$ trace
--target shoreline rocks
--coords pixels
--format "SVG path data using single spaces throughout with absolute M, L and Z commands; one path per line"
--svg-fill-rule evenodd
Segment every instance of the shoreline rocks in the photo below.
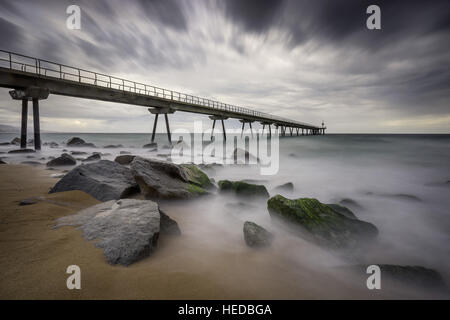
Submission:
M 82 139 L 78 137 L 74 137 L 70 139 L 69 140 L 66 144 L 67 146 L 76 147 L 95 147 L 95 145 L 91 143 L 87 143 Z
M 51 160 L 45 164 L 48 166 L 46 167 L 65 166 L 72 166 L 77 164 L 76 159 L 74 158 L 70 155 L 66 153 L 63 153 L 61 156 Z
M 135 157 L 130 166 L 133 177 L 140 187 L 141 191 L 146 198 L 155 199 L 188 199 L 209 193 L 206 189 L 213 186 L 206 174 L 193 165 L 178 165 L 165 161 Z
M 133 155 L 120 155 L 116 157 L 114 161 L 122 165 L 128 165 L 134 160 L 135 156 Z
M 274 238 L 273 234 L 255 223 L 246 220 L 243 227 L 244 239 L 247 245 L 246 246 L 259 248 L 269 246 Z
M 95 153 L 83 160 L 81 161 L 84 162 L 88 162 L 97 161 L 101 160 L 101 155 L 99 153 Z
M 85 209 L 74 215 L 66 216 L 58 219 L 55 228 L 66 226 L 78 226 L 83 233 L 83 237 L 90 241 L 95 241 L 95 246 L 99 248 L 103 249 L 106 260 L 109 264 L 118 264 L 127 266 L 146 257 L 150 256 L 155 249 L 157 245 L 161 227 L 160 216 L 158 204 L 152 201 L 148 201 L 129 199 L 117 200 L 108 201 Z
M 240 196 L 253 198 L 258 197 L 268 198 L 269 194 L 265 186 L 261 185 L 253 184 L 242 181 L 236 181 L 222 180 L 218 182 L 219 190 L 222 192 L 233 192 L 237 195 Z
M 98 200 L 102 201 L 115 200 L 119 199 L 139 191 L 139 188 L 132 175 L 129 169 L 115 162 L 106 160 L 79 166 L 73 169 L 68 173 L 51 189 L 49 193 L 60 192 L 74 190 L 81 190 L 91 195 Z
M 13 154 L 28 153 L 35 153 L 36 151 L 32 149 L 16 149 L 18 150 L 14 150 L 8 151 L 9 154 Z
M 275 218 L 280 218 L 281 220 L 289 222 L 299 226 L 304 230 L 317 242 L 322 245 L 335 248 L 344 248 L 353 247 L 363 240 L 370 240 L 374 238 L 378 235 L 378 230 L 373 224 L 350 217 L 337 211 L 337 207 L 334 207 L 321 203 L 316 199 L 303 198 L 291 200 L 279 195 L 269 199 L 267 204 L 270 215 Z

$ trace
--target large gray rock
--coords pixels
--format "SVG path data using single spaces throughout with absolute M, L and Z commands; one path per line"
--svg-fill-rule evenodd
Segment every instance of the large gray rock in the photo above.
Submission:
M 21 139 L 17 137 L 15 137 L 10 143 L 14 145 L 20 145 L 21 141 Z
M 105 258 L 109 264 L 119 264 L 127 266 L 141 259 L 149 256 L 156 248 L 160 231 L 160 216 L 158 204 L 152 201 L 147 201 L 131 199 L 123 199 L 116 201 L 110 201 L 93 206 L 81 211 L 77 214 L 63 217 L 57 220 L 56 228 L 64 226 L 78 226 L 82 231 L 85 238 L 90 241 L 95 241 L 95 246 L 103 249 Z
M 78 147 L 95 147 L 95 145 L 91 143 L 87 143 L 82 139 L 78 137 L 74 137 L 68 140 L 70 141 L 67 142 L 67 146 Z
M 219 190 L 222 192 L 234 192 L 237 196 L 248 198 L 246 199 L 260 197 L 264 198 L 268 198 L 269 194 L 267 190 L 264 185 L 260 185 L 248 183 L 244 181 L 237 181 L 221 180 L 218 182 Z
M 133 155 L 120 155 L 116 157 L 114 161 L 122 165 L 128 165 L 134 160 L 135 156 Z
M 71 166 L 76 165 L 76 159 L 74 158 L 70 155 L 66 153 L 63 153 L 60 157 L 50 160 L 47 164 L 48 167 L 63 166 Z
M 194 165 L 178 165 L 165 161 L 137 157 L 131 162 L 130 167 L 134 178 L 139 185 L 142 193 L 148 198 L 153 199 L 186 199 L 208 193 L 206 189 L 213 186 L 207 175 Z
M 101 160 L 101 155 L 99 153 L 95 153 L 83 160 L 81 161 L 84 162 L 89 162 Z
M 65 175 L 50 191 L 50 193 L 60 192 L 74 190 L 81 190 L 91 195 L 95 198 L 101 201 L 115 200 L 125 197 L 138 191 L 139 189 L 129 169 L 115 162 L 104 160 L 98 162 L 82 165 L 75 168 Z
M 268 231 L 262 227 L 252 222 L 246 221 L 243 228 L 244 238 L 247 245 L 251 247 L 262 247 L 269 246 L 273 239 L 273 234 Z

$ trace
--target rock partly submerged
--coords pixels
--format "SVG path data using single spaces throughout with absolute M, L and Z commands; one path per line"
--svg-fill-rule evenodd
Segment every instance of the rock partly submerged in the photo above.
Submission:
M 322 245 L 334 248 L 350 248 L 355 246 L 361 241 L 374 239 L 379 233 L 376 227 L 370 223 L 359 220 L 354 215 L 344 214 L 342 210 L 335 206 L 330 206 L 322 203 L 315 199 L 303 198 L 291 200 L 280 195 L 276 195 L 268 200 L 268 209 L 271 216 L 297 225 L 306 230 L 313 240 Z
M 84 162 L 90 162 L 97 161 L 101 160 L 101 155 L 99 153 L 95 153 L 83 160 L 81 161 Z
M 374 264 L 380 268 L 384 288 L 388 287 L 392 284 L 399 283 L 414 288 L 424 290 L 424 289 L 429 290 L 448 291 L 448 288 L 441 274 L 435 270 L 423 267 L 424 266 L 406 266 L 386 264 Z M 356 270 L 361 274 L 367 275 L 366 272 L 368 265 L 358 265 L 350 267 Z
M 265 186 L 263 185 L 252 184 L 244 181 L 236 181 L 222 180 L 218 182 L 219 190 L 222 192 L 232 192 L 239 196 L 254 198 L 257 197 L 268 198 L 269 194 Z
M 58 219 L 55 228 L 66 226 L 78 226 L 81 230 L 85 238 L 90 241 L 95 241 L 95 246 L 103 249 L 105 257 L 108 263 L 127 266 L 151 255 L 157 247 L 158 239 L 161 233 L 168 233 L 163 230 L 171 230 L 171 233 L 179 232 L 178 226 L 175 221 L 165 215 L 160 213 L 158 204 L 152 201 L 144 200 L 126 199 L 122 199 L 117 201 L 113 200 L 102 203 L 88 208 L 74 215 L 66 216 Z
M 49 167 L 62 166 L 72 166 L 77 164 L 76 159 L 74 158 L 70 155 L 66 153 L 63 153 L 61 156 L 51 160 L 45 164 Z
M 74 190 L 81 190 L 91 195 L 95 198 L 101 201 L 115 200 L 123 198 L 139 191 L 139 188 L 132 176 L 130 169 L 115 162 L 106 160 L 101 161 L 78 166 L 65 175 L 50 191 L 50 193 L 60 192 Z
M 74 137 L 70 139 L 69 140 L 66 144 L 67 146 L 76 147 L 95 147 L 95 145 L 94 144 L 85 142 L 84 140 L 78 137 Z
M 146 198 L 155 199 L 187 199 L 208 193 L 207 189 L 213 187 L 213 185 L 206 174 L 199 169 L 194 165 L 178 165 L 165 161 L 135 157 L 130 166 L 132 174 Z
M 274 191 L 280 192 L 281 191 L 290 192 L 294 190 L 294 186 L 292 182 L 288 182 L 274 188 Z
M 133 155 L 120 155 L 116 157 L 114 161 L 122 165 L 128 165 L 134 160 L 135 156 Z
M 13 154 L 28 153 L 35 153 L 36 151 L 32 149 L 16 149 L 18 150 L 14 150 L 8 151 L 9 154 Z
M 244 223 L 243 231 L 244 235 L 244 239 L 246 243 L 249 247 L 265 247 L 270 245 L 273 239 L 273 234 L 268 231 L 255 223 L 248 221 Z

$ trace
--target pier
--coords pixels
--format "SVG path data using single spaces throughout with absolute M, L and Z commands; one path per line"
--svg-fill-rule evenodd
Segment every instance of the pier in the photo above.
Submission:
M 32 101 L 33 110 L 34 140 L 36 150 L 41 149 L 39 111 L 39 101 L 47 99 L 50 94 L 105 101 L 147 107 L 150 113 L 154 115 L 154 122 L 152 134 L 152 143 L 154 139 L 157 127 L 158 115 L 164 115 L 169 143 L 171 140 L 171 135 L 168 115 L 177 112 L 187 112 L 208 115 L 213 122 L 212 127 L 214 132 L 216 121 L 221 121 L 224 140 L 226 140 L 226 133 L 224 121 L 230 119 L 238 119 L 242 124 L 242 133 L 247 124 L 253 133 L 252 123 L 257 122 L 263 125 L 263 131 L 268 127 L 269 136 L 273 135 L 271 125 L 276 129 L 275 133 L 283 136 L 296 134 L 300 135 L 324 135 L 326 128 L 322 122 L 322 126 L 317 126 L 238 106 L 228 104 L 179 92 L 74 67 L 11 52 L 0 50 L 0 87 L 13 89 L 9 92 L 13 99 L 21 101 L 22 107 L 21 138 L 21 147 L 26 148 L 28 102 Z

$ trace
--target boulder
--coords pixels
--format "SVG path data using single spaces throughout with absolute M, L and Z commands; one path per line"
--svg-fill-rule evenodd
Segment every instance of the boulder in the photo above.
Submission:
M 0 146 L 7 146 L 11 144 L 12 143 L 6 142 L 2 142 L 1 144 L 0 142 Z
M 76 160 L 70 155 L 66 153 L 63 153 L 60 157 L 50 160 L 47 164 L 48 167 L 63 166 L 69 166 L 76 165 Z
M 160 232 L 160 224 L 161 220 L 159 211 L 158 204 L 152 201 L 148 201 L 131 199 L 121 199 L 108 201 L 88 208 L 74 215 L 66 216 L 58 219 L 55 228 L 66 226 L 78 226 L 83 233 L 83 237 L 90 241 L 95 241 L 94 245 L 99 248 L 103 249 L 106 261 L 111 264 L 118 264 L 127 266 L 146 257 L 150 256 L 157 246 L 158 239 Z
M 117 156 L 114 161 L 122 165 L 128 165 L 134 160 L 135 156 L 131 155 L 119 155 L 121 156 Z
M 209 193 L 206 189 L 213 186 L 206 174 L 193 165 L 178 165 L 165 161 L 135 157 L 130 166 L 134 178 L 139 185 L 142 193 L 148 198 L 155 199 L 186 199 Z
M 273 189 L 276 191 L 288 191 L 290 192 L 294 190 L 294 186 L 292 182 L 289 182 L 278 186 Z
M 56 142 L 46 142 L 42 145 L 47 146 L 49 146 L 51 148 L 55 148 L 59 146 Z
M 88 162 L 97 161 L 101 160 L 101 155 L 99 153 L 95 153 L 83 160 L 81 161 L 84 162 Z
M 382 282 L 386 284 L 386 280 L 393 280 L 402 284 L 424 290 L 440 290 L 447 291 L 448 288 L 440 273 L 434 270 L 420 266 L 404 266 L 385 264 L 376 264 L 380 269 L 382 277 Z M 368 265 L 356 265 L 357 270 L 366 275 L 366 272 Z
M 378 232 L 377 228 L 370 223 L 353 218 L 350 218 L 334 209 L 330 206 L 322 203 L 315 199 L 303 198 L 291 200 L 279 195 L 268 199 L 268 209 L 271 216 L 292 223 L 299 226 L 306 231 L 311 238 L 320 244 L 335 248 L 346 248 L 356 246 L 359 241 L 372 239 L 377 236 Z
M 11 154 L 26 153 L 35 153 L 36 151 L 32 149 L 19 149 L 15 150 L 12 150 L 7 153 Z
M 130 155 L 131 153 L 127 151 L 120 151 L 120 153 L 118 154 L 123 155 Z
M 236 195 L 246 197 L 261 197 L 268 198 L 269 194 L 265 186 L 261 185 L 253 184 L 242 181 L 236 181 L 222 180 L 218 182 L 219 190 L 222 192 L 234 192 Z
M 119 148 L 123 148 L 123 145 L 119 144 L 117 145 L 108 145 L 103 147 L 106 149 L 112 149 Z
M 144 148 L 149 149 L 156 149 L 157 147 L 157 143 L 153 142 L 152 143 L 146 144 L 142 147 Z
M 68 145 L 66 146 L 79 147 L 95 147 L 95 145 L 91 143 L 87 143 L 82 139 L 78 137 L 74 137 L 70 139 L 69 140 L 66 144 Z
M 5 162 L 1 159 L 0 160 L 0 164 L 8 164 Z
M 243 228 L 244 237 L 246 244 L 250 247 L 262 247 L 269 246 L 273 239 L 273 234 L 268 231 L 262 227 L 252 222 L 246 221 Z
M 71 154 L 74 155 L 85 155 L 89 154 L 87 152 L 79 151 L 71 151 Z
M 15 137 L 10 143 L 14 145 L 20 145 L 21 141 L 21 139 L 17 137 Z
M 357 219 L 357 218 L 353 212 L 349 209 L 346 207 L 342 206 L 338 204 L 326 204 L 330 207 L 335 211 L 339 213 L 340 213 L 348 218 L 353 219 Z
M 176 221 L 172 219 L 167 215 L 160 209 L 159 211 L 160 213 L 160 230 L 161 234 L 174 235 L 176 236 L 181 234 L 181 232 L 179 227 Z
M 354 209 L 363 209 L 362 205 L 361 205 L 356 201 L 352 199 L 348 198 L 345 198 L 341 200 L 340 199 L 339 204 L 346 207 L 352 207 Z
M 60 192 L 74 190 L 81 190 L 91 195 L 95 198 L 101 201 L 116 200 L 137 192 L 139 189 L 129 169 L 115 162 L 106 160 L 79 166 L 69 172 L 60 180 L 55 185 L 50 191 L 50 193 Z

